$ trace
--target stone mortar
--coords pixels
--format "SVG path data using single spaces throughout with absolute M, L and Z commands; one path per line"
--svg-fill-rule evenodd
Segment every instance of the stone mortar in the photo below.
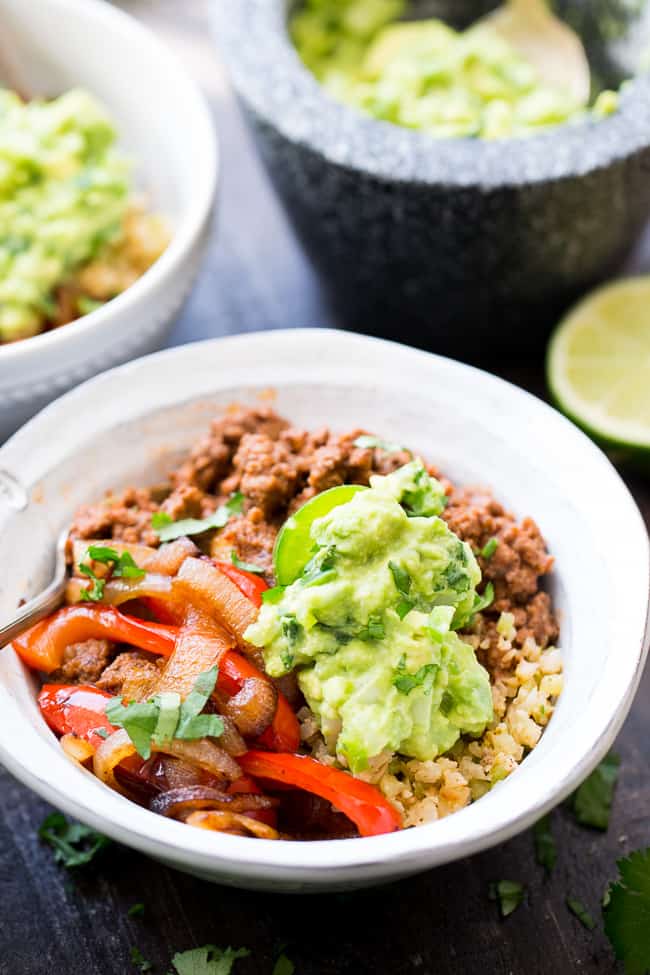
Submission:
M 256 135 L 262 157 L 298 231 L 331 296 L 344 326 L 470 357 L 490 349 L 501 351 L 537 342 L 571 300 L 618 268 L 650 214 L 650 76 L 635 79 L 622 94 L 620 110 L 608 119 L 581 121 L 526 138 L 491 141 L 431 138 L 425 134 L 369 118 L 331 99 L 301 62 L 287 33 L 287 0 L 218 0 L 214 6 L 217 43 Z

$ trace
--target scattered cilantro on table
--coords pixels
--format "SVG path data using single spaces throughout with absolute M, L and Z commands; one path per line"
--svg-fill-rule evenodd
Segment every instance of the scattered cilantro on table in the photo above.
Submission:
M 132 905 L 129 909 L 127 913 L 128 917 L 140 917 L 144 916 L 145 910 L 145 905 L 140 902 Z
M 278 957 L 274 966 L 272 975 L 294 975 L 295 967 L 291 960 L 283 953 Z
M 571 806 L 576 819 L 580 824 L 605 831 L 608 827 L 615 787 L 619 771 L 620 759 L 615 753 L 610 752 L 575 792 L 571 800 Z
M 506 880 L 502 880 L 490 884 L 488 892 L 489 899 L 498 902 L 500 914 L 504 918 L 513 913 L 523 900 L 525 892 L 524 886 L 518 882 Z
M 144 958 L 140 950 L 137 946 L 132 946 L 130 954 L 132 963 L 137 967 L 139 972 L 144 974 L 152 971 L 152 963 Z
M 82 866 L 88 863 L 111 842 L 107 837 L 86 826 L 79 823 L 69 822 L 62 813 L 54 812 L 45 819 L 38 832 L 39 837 L 51 846 L 54 850 L 55 862 L 60 863 L 65 867 L 69 869 Z
M 568 896 L 566 899 L 566 904 L 570 911 L 575 915 L 585 928 L 592 931 L 596 928 L 596 922 L 592 916 L 581 901 L 574 897 Z
M 620 877 L 608 888 L 603 909 L 605 932 L 613 946 L 616 957 L 624 962 L 626 975 L 647 975 L 650 971 L 650 848 L 635 852 L 617 862 Z
M 553 871 L 557 858 L 557 850 L 554 838 L 551 829 L 551 818 L 549 813 L 538 821 L 533 828 L 536 860 L 539 865 L 543 866 L 548 875 Z
M 230 947 L 223 949 L 210 944 L 202 947 L 176 954 L 171 961 L 177 975 L 230 975 L 234 964 L 237 959 L 246 957 L 251 953 L 245 948 L 234 949 Z

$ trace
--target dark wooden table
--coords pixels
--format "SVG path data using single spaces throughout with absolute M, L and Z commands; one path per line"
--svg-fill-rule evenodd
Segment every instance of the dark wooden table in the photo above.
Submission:
M 535 861 L 530 833 L 488 852 L 383 889 L 361 893 L 311 897 L 273 896 L 212 886 L 172 871 L 127 849 L 113 846 L 98 863 L 72 875 L 54 865 L 52 852 L 37 839 L 38 826 L 49 811 L 47 805 L 0 769 L 0 975 L 118 975 L 137 971 L 129 956 L 136 945 L 158 974 L 166 975 L 173 952 L 209 943 L 249 947 L 251 956 L 236 964 L 239 975 L 269 975 L 282 944 L 300 975 L 403 975 L 563 975 L 571 972 L 598 975 L 619 971 L 601 927 L 591 934 L 564 906 L 567 894 L 580 898 L 598 919 L 604 886 L 615 874 L 615 860 L 629 851 L 650 844 L 650 746 L 650 675 L 648 671 L 616 747 L 623 761 L 612 820 L 606 836 L 579 828 L 563 808 L 552 816 L 560 857 L 555 871 L 548 881 Z M 334 324 L 313 275 L 258 164 L 222 74 L 212 57 L 203 0 L 124 0 L 173 43 L 204 86 L 213 102 L 222 140 L 222 177 L 220 210 L 205 269 L 170 341 L 174 344 L 230 333 L 285 326 Z M 503 922 L 486 896 L 489 882 L 504 878 L 520 880 L 528 887 L 525 905 Z M 541 361 L 504 367 L 503 375 L 533 391 L 544 395 Z M 630 477 L 628 482 L 650 524 L 650 483 Z M 143 919 L 130 918 L 126 912 L 135 902 L 146 903 Z M 635 261 L 637 268 L 650 248 L 643 247 Z

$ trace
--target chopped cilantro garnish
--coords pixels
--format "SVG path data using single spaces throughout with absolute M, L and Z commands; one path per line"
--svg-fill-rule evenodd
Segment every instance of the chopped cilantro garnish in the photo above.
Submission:
M 361 629 L 357 635 L 360 640 L 369 641 L 383 639 L 385 635 L 385 629 L 381 614 L 370 614 L 366 626 Z
M 606 757 L 574 793 L 571 802 L 575 817 L 580 824 L 605 831 L 608 827 L 615 787 L 621 759 L 611 751 Z
M 151 972 L 153 967 L 151 962 L 145 959 L 140 950 L 137 946 L 133 946 L 130 953 L 132 964 L 135 965 L 140 973 L 146 973 Z
M 407 695 L 417 687 L 424 686 L 425 693 L 430 693 L 433 684 L 439 668 L 436 664 L 428 664 L 424 665 L 414 674 L 408 673 L 405 668 L 405 661 L 403 657 L 398 664 L 398 674 L 393 680 L 393 684 L 400 693 Z
M 191 692 L 182 703 L 179 694 L 170 693 L 156 695 L 145 702 L 134 702 L 124 705 L 119 697 L 113 698 L 106 704 L 105 713 L 112 724 L 125 729 L 140 756 L 145 760 L 150 757 L 152 743 L 159 745 L 172 739 L 195 740 L 205 737 L 219 737 L 223 732 L 223 721 L 218 715 L 201 713 L 214 689 L 218 673 L 216 665 L 211 670 L 199 675 Z
M 106 739 L 111 735 L 107 728 L 103 727 L 98 727 L 93 730 L 93 733 L 104 739 Z
M 483 547 L 480 552 L 480 554 L 485 560 L 489 560 L 495 553 L 499 543 L 497 537 L 492 537 Z
M 482 595 L 477 594 L 472 609 L 473 614 L 480 612 L 488 608 L 494 602 L 494 588 L 492 582 L 488 582 Z
M 555 841 L 551 829 L 551 820 L 550 813 L 540 819 L 534 826 L 534 834 L 535 852 L 537 863 L 546 869 L 547 874 L 551 873 L 555 865 L 557 857 L 557 851 Z
M 128 917 L 140 917 L 144 916 L 145 911 L 145 907 L 144 903 L 140 902 L 132 905 L 129 909 L 127 913 Z
M 76 300 L 77 308 L 79 313 L 84 316 L 104 306 L 107 302 L 103 301 L 97 301 L 85 295 L 79 295 Z
M 569 910 L 578 918 L 585 928 L 589 930 L 594 930 L 596 927 L 596 922 L 592 916 L 581 901 L 574 897 L 568 896 L 566 899 L 566 904 Z
M 262 602 L 265 604 L 276 604 L 281 600 L 286 588 L 285 586 L 279 586 L 279 585 L 266 590 L 262 594 Z
M 294 654 L 286 650 L 282 650 L 280 653 L 280 659 L 284 667 L 287 672 L 293 668 L 294 662 Z
M 619 876 L 616 882 L 609 888 L 607 902 L 603 908 L 605 932 L 613 947 L 617 958 L 624 962 L 626 975 L 646 975 L 650 970 L 650 939 L 648 933 L 650 929 L 650 847 L 633 853 L 628 857 L 617 861 Z
M 120 554 L 117 550 L 103 546 L 89 546 L 86 557 L 93 561 L 112 566 L 111 573 L 112 577 L 133 578 L 140 578 L 145 575 L 145 571 L 137 566 L 133 558 L 129 552 L 125 551 Z
M 505 880 L 495 882 L 489 885 L 489 896 L 490 900 L 497 901 L 501 916 L 505 918 L 516 910 L 523 900 L 525 889 L 521 883 Z
M 219 948 L 213 945 L 207 945 L 202 947 L 176 954 L 171 960 L 177 975 L 229 975 L 236 960 L 247 956 L 251 953 L 246 948 L 234 949 L 229 947 L 224 949 Z
M 380 449 L 387 453 L 394 453 L 405 452 L 412 458 L 412 452 L 406 448 L 399 444 L 387 441 L 377 437 L 369 435 L 362 435 L 353 440 L 353 445 L 362 449 Z
M 105 584 L 105 580 L 98 578 L 90 566 L 79 562 L 78 568 L 81 573 L 91 580 L 91 585 L 85 588 L 80 591 L 80 599 L 83 601 L 91 601 L 96 602 L 101 601 L 104 595 Z
M 39 837 L 53 847 L 55 854 L 55 862 L 61 862 L 66 869 L 82 866 L 88 863 L 111 842 L 107 837 L 84 825 L 77 823 L 69 822 L 63 814 L 56 812 L 49 815 L 42 824 L 38 833 Z
M 295 967 L 291 960 L 282 952 L 277 959 L 273 969 L 272 975 L 294 975 Z
M 286 638 L 290 647 L 295 646 L 301 635 L 302 631 L 302 627 L 298 622 L 293 614 L 287 614 L 280 617 L 280 623 L 282 635 Z
M 403 620 L 414 607 L 414 603 L 410 599 L 404 598 L 400 600 L 395 608 L 395 610 L 400 620 Z
M 300 581 L 305 588 L 324 584 L 337 578 L 337 573 L 335 569 L 336 557 L 336 552 L 334 547 L 317 549 L 315 553 L 305 566 L 300 577 Z
M 402 567 L 393 561 L 389 561 L 388 566 L 391 572 L 396 588 L 404 596 L 408 598 L 411 586 L 411 578 L 408 572 Z
M 440 484 L 429 476 L 422 466 L 417 472 L 414 479 L 416 486 L 414 490 L 408 490 L 403 493 L 400 503 L 409 517 L 430 517 L 440 515 L 446 506 L 448 501 Z
M 223 528 L 232 517 L 242 511 L 244 499 L 243 493 L 237 492 L 223 505 L 218 508 L 215 512 L 203 519 L 190 518 L 173 521 L 170 516 L 163 512 L 155 512 L 150 523 L 162 542 L 172 541 L 180 537 L 200 534 L 209 530 Z
M 236 552 L 232 549 L 231 554 L 231 563 L 237 568 L 249 573 L 259 575 L 263 575 L 265 570 L 256 564 L 243 561 L 239 559 Z

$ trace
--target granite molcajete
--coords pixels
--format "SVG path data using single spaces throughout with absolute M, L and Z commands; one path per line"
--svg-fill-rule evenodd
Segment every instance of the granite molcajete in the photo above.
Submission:
M 363 331 L 391 336 L 433 348 L 455 349 L 471 357 L 473 341 L 504 347 L 534 340 L 554 322 L 559 311 L 582 291 L 616 269 L 632 245 L 650 212 L 650 76 L 636 78 L 622 93 L 619 111 L 607 119 L 560 126 L 533 137 L 487 142 L 476 139 L 433 140 L 425 134 L 366 117 L 330 98 L 299 60 L 287 32 L 288 0 L 224 0 L 214 7 L 217 42 L 257 136 L 261 154 L 299 232 L 334 301 L 344 325 Z M 623 77 L 604 77 L 603 65 L 610 65 L 604 33 L 585 0 L 563 0 L 557 9 L 580 30 L 600 81 L 618 86 Z M 631 16 L 629 5 L 609 3 L 607 37 L 612 40 L 612 19 L 620 6 L 619 34 L 627 41 L 648 22 L 643 1 Z M 479 15 L 494 3 L 427 3 L 422 0 L 411 5 L 414 15 L 445 15 L 450 9 Z M 620 35 L 610 42 L 621 46 Z

